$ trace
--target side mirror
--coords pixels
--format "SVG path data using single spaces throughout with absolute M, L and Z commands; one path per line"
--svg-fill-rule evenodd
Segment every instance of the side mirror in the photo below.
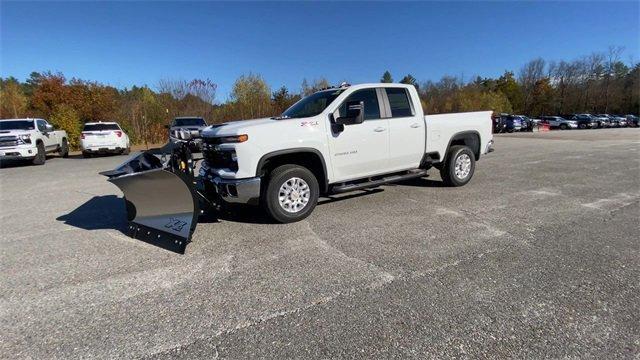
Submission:
M 50 132 L 54 130 L 54 127 L 50 124 L 46 124 L 45 127 L 45 132 Z
M 345 116 L 342 116 L 336 119 L 337 124 L 347 125 L 360 124 L 364 121 L 364 101 L 346 101 L 346 112 Z

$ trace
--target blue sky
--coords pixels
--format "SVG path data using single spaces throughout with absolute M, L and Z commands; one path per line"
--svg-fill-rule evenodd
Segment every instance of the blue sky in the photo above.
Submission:
M 261 74 L 274 90 L 282 84 L 297 92 L 303 78 L 312 79 L 324 76 L 332 82 L 347 80 L 353 83 L 377 81 L 387 68 L 397 81 L 408 72 L 419 80 L 438 79 L 444 74 L 471 76 L 497 76 L 507 69 L 517 70 L 529 60 L 540 56 L 548 60 L 571 59 L 597 51 L 604 51 L 610 46 L 625 46 L 624 61 L 640 61 L 640 2 L 388 2 L 316 2 L 312 3 L 134 2 L 4 2 L 0 4 L 1 54 L 0 75 L 25 79 L 31 71 L 62 71 L 66 76 L 98 81 L 120 87 L 146 84 L 153 87 L 163 78 L 179 79 L 210 78 L 219 85 L 217 101 L 225 101 L 236 77 L 251 72 Z

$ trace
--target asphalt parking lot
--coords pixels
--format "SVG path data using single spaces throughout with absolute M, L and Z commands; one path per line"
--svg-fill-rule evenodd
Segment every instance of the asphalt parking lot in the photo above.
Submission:
M 1 288 L 0 358 L 144 357 L 157 358 L 452 358 L 638 358 L 640 347 L 640 128 L 497 135 L 495 152 L 480 159 L 473 181 L 463 188 L 443 188 L 436 170 L 425 179 L 324 200 L 308 220 L 288 225 L 268 224 L 259 212 L 248 211 L 235 218 L 200 224 L 183 256 L 125 236 L 124 210 L 118 189 L 97 174 L 126 160 L 123 156 L 77 159 L 50 158 L 44 166 L 0 168 Z

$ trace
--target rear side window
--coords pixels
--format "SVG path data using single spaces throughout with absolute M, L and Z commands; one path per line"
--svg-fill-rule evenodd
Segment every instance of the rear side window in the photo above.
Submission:
M 413 115 L 407 92 L 404 88 L 385 88 L 386 93 L 389 101 L 391 112 L 392 117 L 409 117 Z
M 119 126 L 116 124 L 88 124 L 84 126 L 83 131 L 102 131 L 117 130 L 121 130 Z
M 364 120 L 377 119 L 381 119 L 377 94 L 375 89 L 371 88 L 372 89 L 366 89 L 358 90 L 351 94 L 341 105 L 339 109 L 340 114 L 346 114 L 346 103 L 349 101 L 360 101 L 364 102 L 365 110 L 364 116 Z

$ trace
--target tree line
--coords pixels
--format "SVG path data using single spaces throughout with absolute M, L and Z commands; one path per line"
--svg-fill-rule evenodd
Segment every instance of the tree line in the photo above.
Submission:
M 242 75 L 235 81 L 228 101 L 216 102 L 217 85 L 210 79 L 179 80 L 163 79 L 153 89 L 147 86 L 120 89 L 93 81 L 66 78 L 62 73 L 33 72 L 24 83 L 13 77 L 0 78 L 0 118 L 41 117 L 69 133 L 71 146 L 77 147 L 82 125 L 90 121 L 119 121 L 134 143 L 160 143 L 166 141 L 167 133 L 164 127 L 175 116 L 200 116 L 213 123 L 278 115 L 302 97 L 330 85 L 327 79 L 303 80 L 299 90 L 294 92 L 284 86 L 274 90 L 259 74 Z M 404 76 L 398 82 L 414 85 L 418 90 L 426 114 L 483 110 L 492 110 L 498 113 L 512 113 L 536 116 L 587 112 L 592 113 L 637 114 L 640 109 L 640 63 L 630 64 L 622 61 L 623 49 L 611 47 L 608 51 L 596 53 L 570 61 L 546 61 L 540 58 L 524 64 L 517 72 L 507 70 L 498 78 L 477 77 L 467 80 L 457 76 L 444 76 L 438 81 L 429 80 L 420 83 L 410 74 Z M 387 70 L 378 81 L 387 83 L 395 82 L 392 74 Z

